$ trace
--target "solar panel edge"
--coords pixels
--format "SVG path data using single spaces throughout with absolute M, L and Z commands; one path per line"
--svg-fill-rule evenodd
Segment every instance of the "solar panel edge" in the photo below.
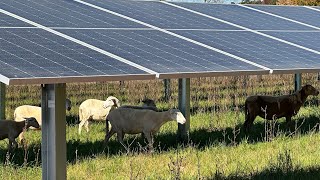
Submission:
M 0 81 L 8 85 L 16 85 L 37 84 L 48 84 L 67 83 L 71 83 L 78 82 L 76 83 L 87 82 L 97 82 L 114 81 L 118 81 L 139 80 L 152 80 L 156 79 L 156 75 L 154 74 L 144 74 L 116 75 L 112 75 L 104 76 L 106 75 L 92 76 L 75 76 L 55 77 L 42 77 L 22 78 L 7 78 L 7 81 L 3 81 L 2 76 L 0 73 Z
M 189 78 L 208 77 L 229 76 L 233 76 L 250 75 L 268 75 L 272 71 L 260 69 L 262 70 L 246 70 L 228 71 L 216 71 L 208 72 L 210 71 L 202 72 L 188 72 L 170 73 L 159 73 L 159 79 L 168 79 L 185 78 Z
M 0 81 L 5 84 L 8 85 L 10 84 L 10 79 L 7 77 L 1 74 L 0 75 Z

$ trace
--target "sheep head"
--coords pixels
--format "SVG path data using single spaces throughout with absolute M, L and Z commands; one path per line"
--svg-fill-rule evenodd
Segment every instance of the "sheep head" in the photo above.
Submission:
M 65 103 L 66 107 L 66 110 L 70 111 L 71 109 L 71 100 L 70 99 L 66 99 L 66 105 Z
M 106 108 L 113 107 L 113 106 L 117 108 L 120 107 L 120 103 L 118 99 L 117 98 L 113 96 L 109 96 L 105 102 L 103 104 L 103 108 Z
M 143 102 L 143 105 L 141 106 L 146 107 L 156 107 L 156 105 L 154 101 L 150 99 L 145 99 L 141 102 Z
M 31 126 L 38 129 L 40 128 L 40 126 L 37 120 L 33 117 L 29 117 L 27 118 L 23 118 L 25 119 L 25 123 L 27 127 L 27 128 Z
M 317 96 L 319 93 L 319 91 L 315 89 L 312 85 L 306 85 L 302 87 L 302 89 L 306 95 L 312 95 Z
M 175 109 L 170 109 L 169 111 L 170 117 L 171 119 L 176 121 L 180 124 L 184 124 L 186 121 L 185 117 L 183 115 L 180 111 L 181 110 Z

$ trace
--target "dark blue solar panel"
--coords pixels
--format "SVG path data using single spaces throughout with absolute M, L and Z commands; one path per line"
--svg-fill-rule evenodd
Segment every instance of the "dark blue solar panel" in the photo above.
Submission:
M 106 13 L 69 0 L 54 1 L 48 0 L 2 0 L 0 3 L 0 8 L 1 8 L 15 14 L 36 22 L 45 26 L 54 27 L 67 27 L 90 28 L 143 28 L 144 26 L 138 24 L 128 20 Z
M 122 57 L 160 73 L 170 73 L 193 72 L 235 71 L 256 70 L 262 70 L 258 68 L 227 56 L 199 46 L 181 39 L 174 37 L 158 31 L 148 30 L 135 31 L 97 30 L 59 30 L 59 31 L 69 35 Z
M 174 3 L 177 5 L 209 15 L 226 21 L 252 29 L 257 30 L 311 30 L 311 28 L 301 25 L 285 20 L 281 19 L 261 13 L 251 10 L 235 5 L 210 4 L 186 3 Z
M 203 43 L 223 50 L 230 53 L 249 60 L 259 64 L 263 65 L 272 69 L 283 69 L 320 68 L 320 55 L 280 42 L 274 40 L 260 35 L 249 32 L 219 32 L 181 31 L 177 31 L 178 34 L 191 38 L 195 40 Z
M 288 18 L 315 26 L 320 27 L 320 12 L 312 10 L 309 9 L 304 7 L 298 6 L 249 6 L 263 11 L 264 11 L 278 15 Z
M 16 19 L 1 13 L 0 14 L 0 28 L 3 27 L 30 27 L 32 26 L 28 24 Z
M 127 1 L 103 0 L 105 1 L 95 0 L 86 0 L 85 2 L 91 3 L 103 8 L 128 16 L 147 23 L 154 25 L 161 28 L 170 29 L 239 29 L 229 25 L 213 20 L 182 10 L 160 3 L 159 2 Z
M 148 74 L 147 73 L 99 53 L 48 32 L 38 29 L 2 29 L 0 32 L 0 70 L 1 74 L 9 78 L 38 77 L 52 77 L 75 76 L 108 75 Z
M 320 31 L 316 32 L 263 32 L 265 33 L 288 41 L 308 48 L 316 50 L 320 52 Z

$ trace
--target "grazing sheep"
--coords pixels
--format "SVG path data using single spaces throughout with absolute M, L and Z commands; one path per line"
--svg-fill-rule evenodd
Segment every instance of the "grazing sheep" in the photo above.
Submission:
M 184 124 L 186 121 L 185 117 L 182 114 L 178 109 L 171 109 L 167 111 L 162 112 L 158 112 L 153 110 L 147 109 L 123 108 L 119 108 L 109 113 L 107 117 L 106 125 L 106 129 L 108 129 L 108 122 L 109 120 L 111 125 L 111 129 L 108 133 L 107 131 L 104 142 L 106 144 L 111 136 L 115 133 L 117 133 L 117 137 L 119 142 L 126 148 L 128 148 L 123 144 L 123 139 L 125 134 L 133 134 L 144 133 L 144 134 L 148 141 L 148 145 L 151 151 L 153 151 L 153 137 L 159 130 L 162 125 L 169 121 L 176 121 L 181 124 Z
M 94 99 L 88 99 L 81 103 L 81 104 L 79 108 L 79 119 L 80 121 L 78 133 L 81 134 L 81 130 L 83 125 L 85 125 L 87 133 L 88 131 L 89 133 L 89 120 L 104 121 L 109 113 L 111 109 L 120 107 L 120 103 L 118 99 L 116 97 L 110 96 L 105 101 Z
M 256 117 L 257 116 L 271 120 L 277 118 L 285 117 L 287 124 L 291 121 L 291 117 L 297 114 L 300 108 L 304 103 L 309 95 L 317 96 L 320 92 L 310 85 L 305 85 L 298 91 L 292 94 L 275 97 L 273 96 L 251 96 L 246 99 L 245 104 L 245 119 L 244 128 L 247 133 Z
M 14 121 L 20 122 L 18 121 L 24 121 L 26 117 L 33 117 L 39 122 L 37 123 L 41 126 L 38 128 L 30 127 L 30 129 L 35 129 L 39 130 L 41 127 L 42 122 L 41 111 L 41 107 L 28 105 L 24 105 L 17 107 L 14 112 Z M 68 99 L 66 99 L 66 105 L 65 103 L 66 109 L 66 110 L 70 111 L 71 109 L 71 101 Z M 19 136 L 19 142 L 21 142 L 23 138 L 24 132 L 22 132 Z
M 8 149 L 10 150 L 12 145 L 14 146 L 14 149 L 17 145 L 17 143 L 15 140 L 23 131 L 27 129 L 31 126 L 35 128 L 40 128 L 40 126 L 36 119 L 33 117 L 27 117 L 29 118 L 25 118 L 25 120 L 17 122 L 18 121 L 8 120 L 0 120 L 0 140 L 7 138 L 9 139 Z
M 150 99 L 145 99 L 141 102 L 143 102 L 142 106 L 138 106 L 126 105 L 121 106 L 120 108 L 128 108 L 143 109 L 150 109 L 155 111 L 159 111 L 158 110 L 154 101 Z

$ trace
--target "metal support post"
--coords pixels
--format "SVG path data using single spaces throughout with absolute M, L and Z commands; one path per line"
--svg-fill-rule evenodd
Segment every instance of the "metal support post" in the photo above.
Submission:
M 178 136 L 179 140 L 188 141 L 189 139 L 190 120 L 190 79 L 188 78 L 182 78 L 184 79 L 179 79 L 179 108 L 182 113 L 185 117 L 186 119 L 186 123 L 182 125 L 180 124 L 178 124 Z
M 301 89 L 301 82 L 302 84 L 301 79 L 301 73 L 296 73 L 298 74 L 295 74 L 294 78 L 295 76 L 295 91 L 297 91 Z
M 0 83 L 0 119 L 5 119 L 5 102 L 6 98 L 5 100 L 6 96 L 6 85 L 4 83 Z
M 163 80 L 164 82 L 164 99 L 167 103 L 168 102 L 171 96 L 170 80 L 171 79 L 165 79 Z
M 66 91 L 66 84 L 47 84 L 42 86 L 42 122 L 42 180 L 62 180 L 66 179 L 66 113 L 65 109 Z

